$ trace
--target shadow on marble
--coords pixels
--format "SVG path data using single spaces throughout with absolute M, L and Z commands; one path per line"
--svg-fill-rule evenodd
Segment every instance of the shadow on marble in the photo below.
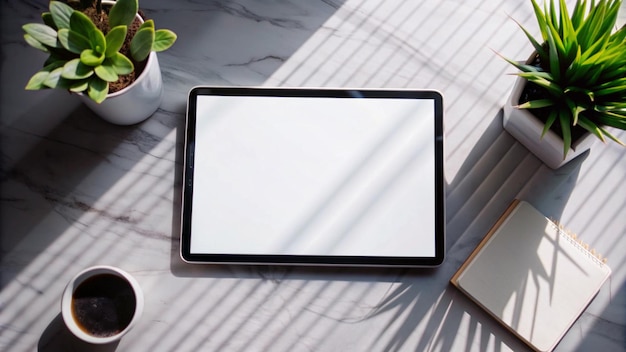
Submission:
M 448 186 L 447 205 L 448 214 L 447 248 L 447 260 L 440 269 L 439 280 L 413 277 L 410 273 L 399 279 L 400 285 L 390 292 L 371 315 L 380 315 L 396 312 L 397 319 L 405 319 L 399 325 L 401 330 L 395 330 L 389 326 L 382 331 L 376 340 L 387 340 L 384 350 L 398 351 L 407 348 L 414 350 L 425 350 L 434 346 L 442 350 L 451 350 L 453 342 L 458 341 L 458 335 L 465 335 L 467 350 L 475 343 L 485 350 L 489 344 L 504 345 L 513 350 L 527 350 L 526 346 L 503 327 L 492 323 L 492 318 L 451 285 L 447 281 L 472 251 L 498 217 L 514 198 L 525 198 L 552 210 L 551 216 L 559 217 L 565 205 L 553 198 L 556 193 L 566 201 L 572 190 L 585 157 L 575 160 L 566 167 L 557 171 L 549 170 L 501 128 L 502 112 L 499 112 L 468 156 L 456 177 Z M 424 325 L 426 329 L 415 346 L 406 346 L 413 331 Z M 464 317 L 469 316 L 469 326 L 461 325 Z M 511 287 L 511 295 L 515 294 L 517 287 Z M 538 188 L 529 190 L 525 189 L 525 185 Z M 424 316 L 430 316 L 427 322 L 422 321 Z M 538 268 L 527 268 L 536 273 Z M 520 274 L 525 277 L 526 272 Z
M 62 315 L 59 313 L 50 323 L 43 332 L 38 342 L 37 349 L 38 352 L 62 352 L 66 351 L 85 352 L 112 352 L 116 350 L 119 344 L 119 340 L 113 343 L 100 345 L 90 344 L 79 339 L 70 332 L 63 321 Z
M 144 130 L 142 124 L 131 126 L 116 126 L 103 121 L 83 105 L 79 105 L 49 131 L 42 135 L 34 135 L 19 129 L 13 131 L 9 138 L 14 139 L 28 138 L 37 141 L 17 160 L 13 160 L 9 168 L 3 167 L 2 191 L 4 199 L 2 228 L 11 230 L 2 234 L 2 251 L 13 257 L 11 261 L 25 267 L 40 254 L 64 232 L 74 226 L 87 226 L 79 220 L 87 213 L 97 214 L 114 222 L 127 222 L 127 214 L 118 214 L 95 205 L 102 196 L 117 182 L 148 152 L 158 144 L 170 131 L 169 127 L 164 128 L 161 135 L 153 135 Z M 2 282 L 10 282 L 19 272 L 2 270 Z M 147 120 L 146 124 L 158 123 L 155 115 L 152 120 Z M 56 220 L 49 220 L 53 214 Z
M 619 322 L 625 313 L 626 301 L 626 283 L 619 288 L 611 287 L 613 300 L 607 306 L 602 313 L 597 316 L 593 314 L 585 314 L 580 318 L 584 331 L 584 336 L 581 341 L 574 341 L 570 350 L 578 352 L 594 351 L 618 351 L 626 349 L 626 330 Z M 613 284 L 612 278 L 609 278 L 608 286 Z M 569 341 L 567 339 L 561 343 L 564 345 Z M 567 344 L 567 348 L 571 345 Z M 595 301 L 591 303 L 593 305 Z

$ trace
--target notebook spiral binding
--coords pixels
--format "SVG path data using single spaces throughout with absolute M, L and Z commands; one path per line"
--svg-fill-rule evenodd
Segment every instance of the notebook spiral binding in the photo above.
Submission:
M 595 248 L 590 249 L 589 244 L 578 238 L 577 234 L 576 234 L 565 227 L 561 224 L 557 220 L 550 218 L 553 224 L 560 234 L 563 234 L 565 238 L 571 241 L 571 242 L 579 247 L 590 255 L 591 259 L 598 262 L 598 264 L 606 264 L 608 259 L 597 252 Z

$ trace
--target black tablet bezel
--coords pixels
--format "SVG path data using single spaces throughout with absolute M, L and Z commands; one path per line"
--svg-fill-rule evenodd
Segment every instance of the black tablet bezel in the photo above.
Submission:
M 182 194 L 180 249 L 181 258 L 187 263 L 205 263 L 271 265 L 377 266 L 394 267 L 433 267 L 441 264 L 445 256 L 445 201 L 443 103 L 443 98 L 439 92 L 432 90 L 351 89 L 301 88 L 230 87 L 194 87 L 189 91 L 185 126 L 184 163 Z M 348 98 L 366 98 L 429 99 L 435 101 L 435 130 L 433 135 L 435 146 L 435 223 L 435 257 L 326 256 L 308 255 L 278 255 L 196 254 L 190 252 L 194 161 L 195 149 L 196 103 L 197 97 L 204 95 L 233 96 L 317 97 Z

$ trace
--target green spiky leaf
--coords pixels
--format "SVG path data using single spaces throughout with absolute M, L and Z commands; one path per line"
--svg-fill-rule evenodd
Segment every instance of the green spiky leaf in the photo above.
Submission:
M 552 106 L 554 105 L 554 101 L 550 99 L 542 99 L 538 100 L 535 100 L 526 102 L 518 105 L 517 108 L 522 109 L 534 109 L 547 107 Z

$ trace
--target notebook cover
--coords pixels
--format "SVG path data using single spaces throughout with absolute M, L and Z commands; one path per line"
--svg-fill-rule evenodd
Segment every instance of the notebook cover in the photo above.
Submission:
M 517 200 L 512 203 L 475 250 L 452 278 L 451 282 L 531 347 L 538 351 L 551 351 L 591 301 L 610 274 L 610 268 L 574 238 L 526 202 Z

